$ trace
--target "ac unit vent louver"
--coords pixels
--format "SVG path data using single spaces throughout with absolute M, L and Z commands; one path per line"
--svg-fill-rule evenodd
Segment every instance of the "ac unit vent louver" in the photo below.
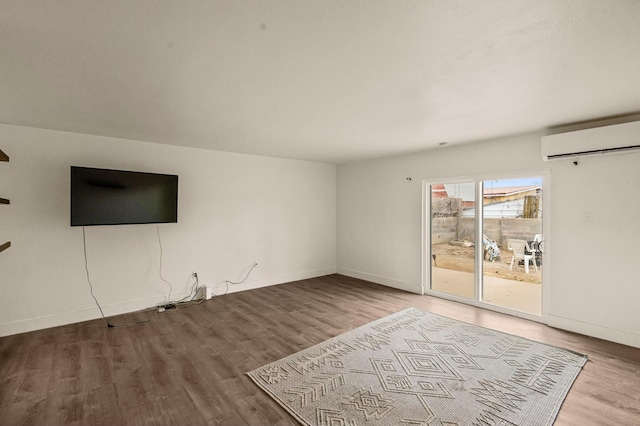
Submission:
M 541 138 L 541 149 L 543 160 L 548 161 L 559 159 L 610 154 L 640 150 L 640 121 L 599 127 L 588 129 L 545 136 Z

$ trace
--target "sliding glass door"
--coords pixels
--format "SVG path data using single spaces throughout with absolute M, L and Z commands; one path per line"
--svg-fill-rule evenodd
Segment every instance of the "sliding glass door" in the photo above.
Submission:
M 542 209 L 543 179 L 539 176 L 527 176 L 520 178 L 506 178 L 490 180 L 446 181 L 425 184 L 426 223 L 425 289 L 427 293 L 469 303 L 489 305 L 504 310 L 514 311 L 527 316 L 541 317 L 542 313 L 542 278 L 544 239 Z
M 431 289 L 436 291 L 469 299 L 475 299 L 475 277 L 476 273 L 475 262 L 475 246 L 473 242 L 475 238 L 475 182 L 470 182 L 445 184 L 439 183 L 430 185 L 431 201 L 431 216 L 430 220 L 431 228 L 430 238 L 431 246 Z M 463 212 L 467 212 L 468 216 L 463 218 Z

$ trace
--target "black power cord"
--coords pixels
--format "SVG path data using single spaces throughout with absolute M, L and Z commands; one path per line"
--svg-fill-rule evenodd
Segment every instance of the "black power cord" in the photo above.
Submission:
M 85 226 L 82 227 L 83 233 L 83 244 L 84 262 L 86 275 L 90 290 L 91 295 L 95 302 L 100 312 L 102 317 L 106 323 L 108 328 L 123 327 L 131 326 L 146 323 L 151 321 L 151 318 L 143 321 L 138 321 L 133 323 L 127 324 L 121 324 L 115 325 L 109 322 L 105 316 L 101 307 L 98 301 L 93 292 L 93 286 L 91 282 L 90 277 L 88 265 L 88 261 L 86 239 Z
M 90 293 L 96 304 L 100 312 L 102 317 L 106 323 L 108 327 L 113 328 L 111 327 L 115 327 L 107 320 L 99 303 L 93 292 L 93 286 L 91 282 L 90 277 L 88 266 L 87 248 L 86 244 L 86 240 L 85 227 L 82 227 L 83 233 L 83 242 L 84 262 L 85 270 L 88 283 L 90 287 Z

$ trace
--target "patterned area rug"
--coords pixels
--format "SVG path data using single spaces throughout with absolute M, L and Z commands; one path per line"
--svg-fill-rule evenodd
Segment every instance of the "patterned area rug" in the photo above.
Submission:
M 587 359 L 585 355 L 411 308 L 368 324 L 248 373 L 254 382 L 305 425 L 449 425 L 552 425 L 566 395 Z

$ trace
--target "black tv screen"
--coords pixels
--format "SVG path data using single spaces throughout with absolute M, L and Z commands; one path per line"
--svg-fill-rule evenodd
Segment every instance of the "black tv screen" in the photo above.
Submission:
M 71 166 L 71 226 L 111 225 L 130 224 L 165 223 L 177 223 L 178 186 L 178 176 L 140 172 L 103 169 Z

